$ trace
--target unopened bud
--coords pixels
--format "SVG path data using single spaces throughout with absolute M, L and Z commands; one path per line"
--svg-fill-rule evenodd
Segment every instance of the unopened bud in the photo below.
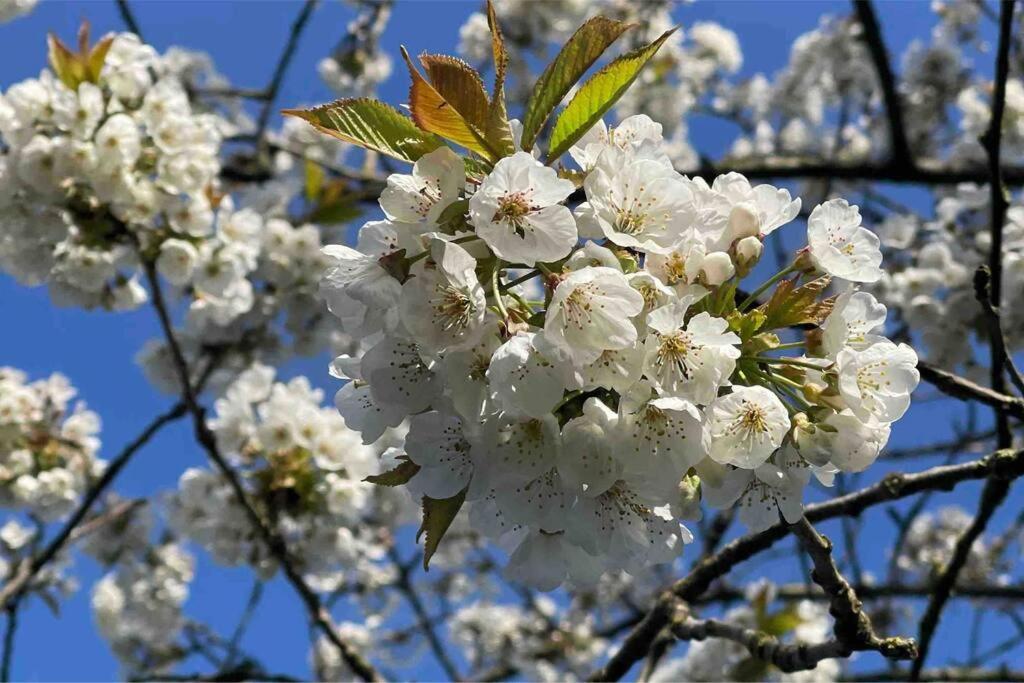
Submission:
M 748 273 L 759 260 L 763 252 L 763 244 L 759 238 L 754 236 L 748 236 L 738 241 L 735 246 L 736 262 L 737 269 L 742 275 Z
M 702 263 L 700 271 L 700 277 L 704 285 L 714 287 L 720 285 L 730 278 L 735 272 L 735 268 L 732 260 L 726 252 L 713 252 L 706 255 Z
M 730 212 L 728 222 L 729 235 L 732 241 L 739 240 L 749 237 L 757 237 L 760 233 L 760 222 L 757 213 L 756 207 L 747 202 L 743 202 L 734 206 Z
M 809 273 L 815 273 L 818 269 L 814 259 L 808 247 L 800 251 L 794 264 L 794 268 L 800 272 Z

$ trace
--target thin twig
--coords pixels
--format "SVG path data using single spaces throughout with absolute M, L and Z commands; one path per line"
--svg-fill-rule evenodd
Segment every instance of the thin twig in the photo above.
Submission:
M 975 541 L 981 536 L 999 505 L 1004 501 L 1010 488 L 1011 480 L 997 476 L 991 476 L 985 484 L 976 515 L 971 525 L 958 540 L 950 560 L 935 584 L 932 597 L 922 618 L 920 628 L 920 653 L 912 666 L 910 680 L 917 680 L 923 668 L 942 611 L 949 599 L 961 570 L 965 565 Z
M 726 575 L 734 566 L 766 550 L 789 533 L 789 525 L 777 524 L 764 531 L 734 540 L 713 555 L 699 562 L 687 576 L 676 582 L 656 600 L 654 605 L 626 637 L 619 649 L 606 664 L 591 675 L 590 680 L 618 680 L 640 659 L 644 657 L 654 639 L 671 617 L 672 606 L 678 598 L 688 602 L 698 599 L 714 581 Z M 892 473 L 879 482 L 856 492 L 805 508 L 805 518 L 814 522 L 845 515 L 858 515 L 866 509 L 881 503 L 907 497 L 927 490 L 948 490 L 965 481 L 983 479 L 995 472 L 1004 477 L 1020 476 L 1024 471 L 1024 451 L 1018 452 L 1003 450 L 974 461 L 957 465 L 935 467 L 915 474 Z
M 892 158 L 904 161 L 912 166 L 913 160 L 906 133 L 902 105 L 886 47 L 881 33 L 881 29 L 870 0 L 855 0 L 854 5 L 859 22 L 863 29 L 862 37 L 869 50 L 879 81 L 887 114 L 891 145 L 890 153 Z
M 1000 5 L 1000 32 L 996 58 L 995 81 L 991 118 L 981 141 L 988 156 L 991 211 L 991 242 L 988 279 L 983 269 L 979 271 L 975 284 L 977 293 L 983 298 L 987 278 L 988 307 L 995 321 L 995 333 L 990 341 L 991 359 L 991 384 L 994 392 L 1005 394 L 1006 381 L 1005 370 L 1006 351 L 1001 344 L 1002 335 L 998 319 L 1001 292 L 1003 224 L 1008 203 L 1002 181 L 1000 165 L 1003 114 L 1005 109 L 1006 85 L 1009 73 L 1009 52 L 1015 0 L 1004 0 Z M 923 668 L 942 611 L 976 540 L 984 533 L 990 519 L 1007 496 L 1012 479 L 990 476 L 982 492 L 977 512 L 971 525 L 958 540 L 951 558 L 936 583 L 933 599 L 929 603 L 920 625 L 920 654 L 911 667 L 911 680 L 917 680 Z M 996 407 L 997 446 L 1008 449 L 1012 442 L 1007 411 Z
M 863 608 L 863 604 L 852 587 L 840 573 L 832 555 L 832 545 L 829 540 L 817 532 L 806 518 L 802 518 L 791 527 L 813 562 L 812 578 L 829 597 L 830 612 L 835 621 L 833 630 L 837 640 L 846 650 L 845 657 L 854 651 L 874 650 L 891 659 L 914 659 L 917 655 L 917 648 L 913 639 L 897 637 L 881 638 L 874 631 L 871 620 Z
M 974 282 L 976 299 L 981 306 L 987 322 L 994 363 L 996 358 L 1000 359 L 1006 373 L 1014 384 L 1020 394 L 1024 397 L 1024 380 L 1007 347 L 1005 336 L 1002 329 L 1000 311 L 994 306 L 995 296 L 992 290 L 992 277 L 989 267 L 981 266 L 975 271 Z
M 142 35 L 141 29 L 128 0 L 116 0 L 116 4 L 120 15 L 123 22 L 129 30 L 141 39 Z
M 140 449 L 165 425 L 182 417 L 185 413 L 185 405 L 180 403 L 156 418 L 131 442 L 125 446 L 119 455 L 112 460 L 100 478 L 90 487 L 78 507 L 58 533 L 41 552 L 31 560 L 26 571 L 9 580 L 0 590 L 0 606 L 7 608 L 18 601 L 33 579 L 63 548 L 78 525 L 83 521 L 93 505 L 110 485 L 136 452 Z
M 257 577 L 248 597 L 243 611 L 228 643 L 223 667 L 228 668 L 234 664 L 238 654 L 241 641 L 262 597 L 264 581 Z
M 297 569 L 283 539 L 270 528 L 253 506 L 237 475 L 220 452 L 215 436 L 206 423 L 204 410 L 199 404 L 190 379 L 190 372 L 172 325 L 154 262 L 143 258 L 144 271 L 152 294 L 152 299 L 181 387 L 184 403 L 191 416 L 196 439 L 226 480 L 247 517 L 305 605 L 311 619 L 338 650 L 345 663 L 363 680 L 380 680 L 379 674 L 367 660 L 341 639 L 329 613 L 318 596 L 305 581 Z
M 975 401 L 994 408 L 1007 415 L 1019 419 L 1024 419 L 1024 399 L 1008 395 L 980 385 L 923 361 L 919 361 L 917 367 L 922 379 L 931 384 L 949 396 L 967 401 Z
M 2 661 L 0 661 L 0 680 L 4 683 L 11 680 L 11 667 L 13 659 L 14 638 L 17 630 L 18 620 L 18 609 L 16 605 L 12 605 L 6 609 L 6 626 L 3 643 L 3 648 Z
M 687 617 L 673 624 L 672 632 L 679 640 L 704 640 L 708 638 L 720 638 L 732 641 L 747 649 L 752 657 L 771 664 L 784 672 L 804 671 L 813 669 L 823 660 L 850 656 L 848 648 L 838 639 L 831 639 L 815 644 L 796 643 L 792 644 L 781 643 L 776 637 L 761 631 L 750 629 L 734 624 L 713 619 L 700 620 Z
M 419 630 L 423 633 L 436 659 L 451 681 L 461 680 L 461 675 L 435 631 L 426 609 L 410 576 L 413 565 L 407 564 L 402 562 L 393 544 L 388 550 L 389 554 L 398 573 L 396 585 L 405 597 L 417 618 Z
M 256 141 L 262 141 L 267 128 L 274 103 L 279 92 L 286 72 L 293 58 L 301 36 L 317 4 L 317 0 L 307 0 L 292 24 L 288 39 L 282 51 L 269 83 L 265 91 L 265 100 L 257 119 L 256 130 Z

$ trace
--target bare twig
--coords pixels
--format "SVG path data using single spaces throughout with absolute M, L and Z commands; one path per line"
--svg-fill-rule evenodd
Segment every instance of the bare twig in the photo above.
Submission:
M 16 605 L 12 605 L 5 610 L 6 614 L 6 627 L 3 642 L 3 647 L 2 660 L 0 660 L 0 680 L 4 683 L 11 680 L 11 666 L 13 659 L 14 638 L 17 630 L 18 620 L 18 610 Z
M 74 530 L 85 518 L 94 504 L 136 453 L 165 425 L 182 417 L 185 413 L 185 405 L 180 403 L 155 419 L 111 461 L 101 477 L 89 488 L 78 507 L 54 538 L 47 545 L 44 550 L 34 557 L 29 563 L 25 572 L 17 574 L 0 589 L 0 604 L 6 609 L 17 603 L 34 578 L 64 547 L 71 537 Z
M 786 644 L 779 641 L 776 637 L 761 631 L 745 628 L 734 624 L 713 619 L 701 620 L 687 617 L 673 624 L 672 631 L 676 638 L 683 640 L 704 640 L 708 638 L 720 638 L 730 640 L 746 648 L 753 657 L 772 664 L 783 672 L 794 672 L 814 669 L 822 660 L 849 656 L 849 649 L 837 639 L 832 639 L 816 644 Z
M 934 386 L 944 393 L 952 397 L 967 401 L 975 401 L 994 408 L 1005 414 L 1018 419 L 1024 419 L 1024 399 L 1011 396 L 977 384 L 967 379 L 954 374 L 923 361 L 919 361 L 917 366 L 922 379 Z
M 419 630 L 423 633 L 436 659 L 451 681 L 462 680 L 458 670 L 435 631 L 421 598 L 411 578 L 411 572 L 413 565 L 402 562 L 393 544 L 388 551 L 398 574 L 396 585 L 405 597 L 417 618 Z
M 912 666 L 910 680 L 918 680 L 928 653 L 942 611 L 949 599 L 960 572 L 968 559 L 973 544 L 983 533 L 996 510 L 1005 499 L 1012 480 L 998 476 L 991 476 L 984 487 L 977 512 L 971 525 L 958 540 L 950 560 L 935 584 L 932 597 L 921 621 L 920 630 L 920 653 Z
M 264 92 L 265 100 L 257 119 L 256 128 L 256 141 L 262 141 L 268 125 L 273 106 L 288 68 L 293 58 L 301 36 L 317 4 L 317 0 L 306 0 L 291 27 L 288 39 L 280 56 L 269 83 Z
M 891 147 L 890 153 L 892 158 L 902 160 L 912 166 L 913 160 L 907 138 L 902 106 L 895 79 L 876 15 L 871 0 L 855 0 L 854 5 L 859 22 L 863 29 L 862 37 L 869 50 L 879 80 L 888 119 Z
M 861 600 L 872 600 L 893 598 L 926 599 L 932 596 L 933 586 L 929 584 L 904 585 L 897 583 L 878 584 L 853 584 L 853 589 Z M 1016 601 L 1024 601 L 1024 586 L 1015 585 L 961 584 L 955 586 L 950 598 L 969 599 L 973 600 Z M 776 600 L 787 602 L 806 600 L 821 600 L 829 598 L 818 586 L 808 587 L 801 582 L 777 586 L 773 591 Z M 732 586 L 719 586 L 711 591 L 689 602 L 696 605 L 741 602 L 747 600 L 746 594 L 741 588 Z
M 976 270 L 974 278 L 975 294 L 986 318 L 994 362 L 996 357 L 1000 358 L 1005 371 L 1021 395 L 1024 396 L 1024 380 L 1012 357 L 1007 348 L 1005 336 L 1002 330 L 1000 314 L 994 303 L 995 299 L 992 289 L 992 279 L 989 267 L 981 266 Z
M 669 622 L 675 600 L 681 599 L 687 602 L 698 599 L 714 581 L 724 576 L 736 565 L 769 548 L 789 532 L 788 525 L 777 524 L 764 531 L 734 540 L 713 555 L 699 562 L 687 576 L 676 582 L 656 600 L 655 604 L 626 637 L 619 650 L 606 664 L 591 675 L 590 680 L 618 680 L 640 659 L 644 657 L 655 637 Z M 1005 450 L 968 463 L 937 467 L 915 474 L 892 473 L 878 483 L 851 494 L 806 507 L 804 516 L 811 522 L 847 515 L 856 515 L 877 504 L 910 496 L 924 491 L 950 489 L 964 481 L 982 479 L 995 472 L 1004 477 L 1020 476 L 1024 471 L 1024 451 L 1017 452 Z
M 845 649 L 845 653 L 839 656 L 847 656 L 854 651 L 874 650 L 891 659 L 913 659 L 918 655 L 914 639 L 895 637 L 881 638 L 875 633 L 870 618 L 864 610 L 862 603 L 852 587 L 840 573 L 833 558 L 831 542 L 816 531 L 805 517 L 790 527 L 799 538 L 803 547 L 811 557 L 813 563 L 812 578 L 829 597 L 829 610 L 835 621 L 834 632 L 837 640 Z
M 215 436 L 206 423 L 204 409 L 199 405 L 195 391 L 190 380 L 190 372 L 172 325 L 154 263 L 150 260 L 143 258 L 144 271 L 152 294 L 152 302 L 158 316 L 182 390 L 184 404 L 191 416 L 196 439 L 229 484 L 247 517 L 305 605 L 311 619 L 338 650 L 345 663 L 363 680 L 379 680 L 380 676 L 368 661 L 341 639 L 328 611 L 298 571 L 282 538 L 270 528 L 253 506 L 236 473 L 220 452 Z
M 990 271 L 989 304 L 992 310 L 998 312 L 1001 304 L 1003 226 L 1009 201 L 1003 183 L 1001 163 L 1002 126 L 1005 108 L 1006 89 L 1009 72 L 1009 52 L 1015 4 L 1014 0 L 1004 0 L 1000 5 L 1000 26 L 995 69 L 995 77 L 991 116 L 987 128 L 980 141 L 986 152 L 988 162 L 991 214 L 990 221 L 991 241 L 988 266 Z M 991 360 L 991 384 L 994 391 L 1005 393 L 1005 378 L 1004 374 L 1005 352 L 995 338 L 990 340 Z M 1009 447 L 1012 438 L 1005 412 L 997 410 L 996 421 L 999 448 Z
M 998 316 L 1001 292 L 1003 227 L 1008 202 L 1002 180 L 1000 164 L 1003 116 L 1005 108 L 1006 84 L 1009 72 L 1009 53 L 1015 0 L 1004 0 L 1000 5 L 1000 27 L 996 63 L 992 113 L 988 127 L 981 140 L 988 156 L 991 211 L 991 242 L 988 278 L 983 270 L 979 270 L 975 285 L 979 298 L 983 299 L 987 289 L 987 306 L 983 304 L 994 331 L 990 340 L 991 360 L 991 384 L 994 392 L 1005 394 L 1006 379 L 1004 374 L 1007 354 L 1003 345 Z M 933 599 L 929 603 L 920 625 L 920 654 L 911 667 L 911 680 L 917 680 L 923 668 L 942 611 L 975 542 L 983 533 L 996 510 L 1007 497 L 1012 479 L 990 475 L 981 494 L 978 510 L 972 523 L 958 540 L 951 558 L 936 583 Z M 1012 442 L 1007 410 L 996 407 L 997 444 L 1001 448 L 1008 448 Z
M 223 666 L 230 667 L 234 664 L 238 654 L 241 641 L 263 595 L 263 580 L 257 577 L 248 597 L 243 611 L 228 643 Z
M 142 37 L 141 29 L 128 0 L 116 0 L 117 8 L 123 22 L 129 30 L 141 39 Z

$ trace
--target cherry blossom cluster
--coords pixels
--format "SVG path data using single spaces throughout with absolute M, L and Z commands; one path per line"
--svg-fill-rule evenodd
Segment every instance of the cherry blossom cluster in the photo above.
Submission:
M 379 39 L 387 25 L 391 14 L 391 5 L 389 1 L 373 0 L 365 1 L 357 0 L 353 4 L 360 10 L 348 24 L 346 32 L 331 55 L 321 60 L 316 68 L 321 78 L 333 91 L 344 97 L 363 97 L 373 95 L 379 85 L 392 74 L 392 57 L 379 45 Z
M 900 321 L 918 334 L 929 360 L 945 367 L 963 367 L 969 376 L 984 377 L 984 368 L 975 364 L 973 343 L 988 338 L 986 321 L 976 301 L 974 274 L 977 268 L 988 263 L 991 240 L 989 191 L 987 187 L 970 184 L 964 184 L 937 192 L 934 218 L 927 219 L 900 212 L 891 213 L 878 227 L 888 269 L 873 289 L 882 301 L 898 314 Z M 1002 273 L 1002 290 L 1008 302 L 1024 294 L 1024 207 L 1016 200 L 1008 210 L 1004 227 L 1004 265 Z M 1001 326 L 1009 347 L 1015 351 L 1024 345 L 1024 314 L 1018 306 L 1005 306 L 1001 316 Z M 950 328 L 962 330 L 962 334 L 950 334 Z
M 500 159 L 485 177 L 469 177 L 462 159 L 445 147 L 421 157 L 410 174 L 392 174 L 379 201 L 386 218 L 361 227 L 356 248 L 332 244 L 323 250 L 332 260 L 320 290 L 345 331 L 364 342 L 357 354 L 338 357 L 331 372 L 349 381 L 335 398 L 342 416 L 369 444 L 408 418 L 405 454 L 415 472 L 406 485 L 415 496 L 438 500 L 465 497 L 473 526 L 511 551 L 509 576 L 548 590 L 566 581 L 589 583 L 608 570 L 634 571 L 673 559 L 692 537 L 678 519 L 693 507 L 697 479 L 704 501 L 724 508 L 739 501 L 741 518 L 755 528 L 801 517 L 802 491 L 812 473 L 828 484 L 836 471 L 863 471 L 879 454 L 918 381 L 915 352 L 880 335 L 886 309 L 856 285 L 880 279 L 879 238 L 862 225 L 857 207 L 836 199 L 814 208 L 808 220 L 808 244 L 789 265 L 750 292 L 741 283 L 759 261 L 765 237 L 796 218 L 801 205 L 786 190 L 752 185 L 738 173 L 721 176 L 710 184 L 678 174 L 663 151 L 660 125 L 638 115 L 611 130 L 600 122 L 569 151 L 580 170 L 583 200 L 573 209 L 566 205 L 577 186 L 524 151 Z M 783 341 L 795 324 L 814 328 L 795 341 Z M 847 283 L 825 297 L 830 279 Z
M 98 459 L 100 418 L 80 401 L 72 405 L 76 391 L 64 375 L 55 373 L 48 378 L 29 382 L 25 373 L 10 367 L 0 367 L 0 506 L 27 512 L 44 521 L 56 521 L 71 511 L 93 479 L 101 474 L 106 463 Z
M 104 60 L 94 79 L 46 70 L 37 78 L 14 84 L 0 98 L 0 133 L 9 150 L 0 160 L 2 223 L 0 227 L 0 266 L 26 285 L 48 283 L 57 303 L 130 310 L 147 300 L 137 274 L 139 242 L 143 248 L 155 248 L 166 233 L 192 240 L 211 231 L 210 200 L 203 194 L 219 169 L 218 155 L 222 132 L 216 116 L 193 112 L 185 90 L 153 48 L 141 43 L 132 33 L 106 36 L 91 54 Z
M 189 595 L 189 587 L 194 575 L 194 559 L 182 546 L 173 541 L 147 546 L 144 553 L 121 556 L 115 568 L 96 583 L 92 591 L 92 608 L 99 631 L 127 673 L 168 672 L 185 654 L 179 638 L 185 623 L 182 608 Z
M 242 373 L 215 404 L 215 413 L 208 422 L 222 451 L 241 474 L 253 506 L 281 532 L 308 579 L 329 590 L 343 578 L 340 570 L 377 558 L 382 553 L 374 526 L 359 523 L 372 514 L 384 525 L 402 510 L 362 479 L 376 471 L 386 440 L 374 446 L 364 446 L 333 409 L 321 407 L 323 392 L 312 388 L 304 377 L 275 384 L 273 368 L 257 365 Z M 216 470 L 191 468 L 182 473 L 177 490 L 168 501 L 168 521 L 178 533 L 205 548 L 219 564 L 230 566 L 249 565 L 262 575 L 270 577 L 277 567 L 228 482 Z
M 321 225 L 288 215 L 305 185 L 306 163 L 334 163 L 348 146 L 312 134 L 295 120 L 271 135 L 273 150 L 265 183 L 250 191 L 228 194 L 232 187 L 223 182 L 220 156 L 225 136 L 251 130 L 251 120 L 221 97 L 200 94 L 224 83 L 206 56 L 174 48 L 161 55 L 132 34 L 110 34 L 86 51 L 102 65 L 94 78 L 83 78 L 56 68 L 10 87 L 0 97 L 0 264 L 0 268 L 27 285 L 46 284 L 58 304 L 121 310 L 137 307 L 149 298 L 139 270 L 149 263 L 178 296 L 188 301 L 188 314 L 178 335 L 192 365 L 203 370 L 202 349 L 231 347 L 218 361 L 218 382 L 222 387 L 254 360 L 278 362 L 290 353 L 313 353 L 328 346 L 340 350 L 348 344 L 316 296 L 317 278 L 323 267 Z M 170 354 L 163 342 L 153 341 L 138 356 L 151 382 L 168 393 L 179 390 Z
M 900 570 L 923 582 L 930 581 L 942 571 L 961 537 L 974 521 L 974 516 L 958 506 L 946 506 L 932 512 L 926 512 L 915 518 L 908 529 L 896 561 Z M 1012 537 L 980 537 L 972 545 L 959 579 L 964 584 L 1005 583 L 1009 581 L 1008 572 L 1013 562 L 1015 545 L 1020 541 Z

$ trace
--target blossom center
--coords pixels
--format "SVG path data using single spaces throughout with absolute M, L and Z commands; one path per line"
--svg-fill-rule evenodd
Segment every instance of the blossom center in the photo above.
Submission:
M 499 199 L 498 208 L 493 217 L 493 222 L 504 222 L 509 224 L 520 238 L 525 236 L 525 217 L 531 212 L 532 208 L 526 192 L 520 191 L 506 194 Z

